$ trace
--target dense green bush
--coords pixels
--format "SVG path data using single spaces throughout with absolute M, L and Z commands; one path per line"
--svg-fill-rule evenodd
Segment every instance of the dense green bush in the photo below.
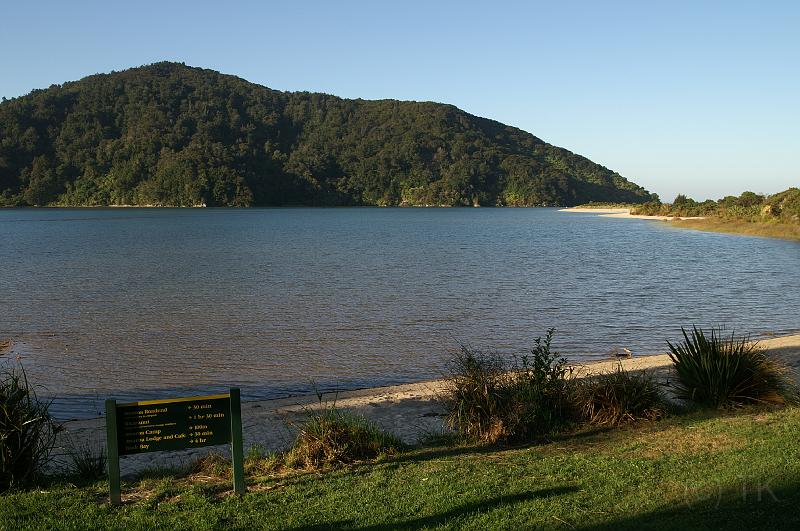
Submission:
M 740 196 L 727 196 L 716 201 L 707 200 L 700 203 L 681 194 L 677 196 L 672 204 L 662 203 L 657 200 L 634 206 L 631 211 L 634 214 L 680 217 L 691 217 L 695 216 L 714 217 L 726 220 L 738 220 L 752 222 L 760 222 L 794 224 L 800 223 L 800 188 L 790 188 L 784 191 L 767 197 L 748 191 L 743 192 Z
M 537 338 L 530 353 L 509 364 L 496 353 L 487 353 L 463 347 L 453 360 L 452 373 L 442 397 L 447 411 L 447 422 L 449 426 L 470 439 L 485 442 L 494 442 L 505 439 L 529 439 L 547 436 L 566 424 L 572 416 L 570 400 L 571 370 L 566 364 L 566 359 L 551 351 L 551 345 L 554 329 L 549 329 L 545 338 Z
M 800 188 L 791 188 L 787 190 L 770 196 L 766 201 L 766 210 L 765 214 L 775 217 L 786 223 L 791 223 L 795 224 L 800 223 Z
M 309 410 L 307 419 L 301 426 L 295 442 L 284 458 L 286 465 L 293 468 L 315 469 L 331 465 L 352 463 L 357 461 L 375 458 L 381 455 L 395 454 L 405 448 L 404 443 L 394 435 L 383 431 L 376 425 L 362 416 L 352 414 L 332 406 L 326 405 L 319 410 Z
M 18 487 L 24 487 L 32 485 L 42 473 L 44 467 L 49 461 L 59 427 L 49 415 L 49 403 L 38 400 L 34 390 L 30 385 L 23 370 L 7 369 L 0 369 L 0 491 Z
M 797 393 L 787 367 L 768 357 L 760 347 L 746 336 L 738 338 L 732 332 L 729 338 L 724 338 L 720 329 L 713 329 L 708 334 L 693 325 L 691 335 L 681 328 L 685 340 L 675 345 L 667 341 L 678 380 L 672 386 L 677 397 L 700 405 L 721 408 L 751 404 L 784 404 L 797 399 Z
M 639 420 L 657 420 L 665 414 L 666 406 L 658 385 L 649 373 L 633 373 L 626 371 L 620 364 L 614 372 L 590 376 L 576 383 L 574 400 L 584 419 L 593 424 L 604 425 L 618 425 Z

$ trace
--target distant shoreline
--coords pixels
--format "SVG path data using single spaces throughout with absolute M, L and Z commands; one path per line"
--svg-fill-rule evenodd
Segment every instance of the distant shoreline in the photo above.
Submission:
M 658 216 L 631 214 L 631 208 L 604 208 L 582 207 L 568 207 L 559 209 L 560 212 L 589 213 L 595 213 L 603 217 L 638 219 L 644 219 L 660 221 L 692 220 L 707 219 L 703 217 L 682 217 Z
M 370 204 L 356 205 L 326 205 L 300 204 L 235 206 L 208 206 L 204 204 L 194 205 L 165 205 L 145 204 L 141 205 L 131 204 L 111 204 L 108 205 L 0 205 L 0 209 L 15 210 L 80 209 L 208 209 L 212 210 L 221 209 L 249 210 L 262 209 L 286 209 L 299 208 L 322 209 L 344 209 L 353 208 L 376 209 L 508 209 L 559 209 L 565 211 L 583 211 L 583 207 L 566 207 L 558 205 L 459 205 L 433 204 L 407 204 L 385 205 Z M 586 212 L 596 212 L 604 209 L 585 208 Z M 628 209 L 609 209 L 615 211 Z
M 728 221 L 714 217 L 683 217 L 636 215 L 630 213 L 631 208 L 617 208 L 570 207 L 560 209 L 559 212 L 586 213 L 594 213 L 601 217 L 639 219 L 670 222 L 672 226 L 679 228 L 686 229 L 729 234 L 787 240 L 792 241 L 800 241 L 800 225 L 793 225 L 774 223 L 751 222 L 735 220 Z

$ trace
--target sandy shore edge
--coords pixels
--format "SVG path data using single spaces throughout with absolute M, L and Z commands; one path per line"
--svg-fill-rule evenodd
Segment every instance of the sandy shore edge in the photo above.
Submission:
M 363 415 L 376 423 L 384 430 L 392 431 L 408 443 L 415 443 L 422 435 L 444 433 L 442 406 L 436 399 L 444 388 L 446 380 L 432 380 L 421 382 L 323 394 L 323 404 L 335 404 L 339 408 Z M 305 395 L 279 399 L 242 403 L 244 449 L 257 444 L 266 450 L 279 450 L 288 446 L 292 440 L 298 423 L 302 421 L 308 409 L 321 406 L 316 395 Z M 103 418 L 65 422 L 54 464 L 55 468 L 65 465 L 65 448 L 71 443 L 99 448 L 105 445 L 105 422 Z M 612 359 L 574 365 L 577 375 L 596 374 L 614 370 L 619 364 L 627 370 L 651 370 L 661 379 L 670 379 L 671 363 L 667 354 L 660 354 L 617 360 Z M 122 473 L 127 477 L 145 468 L 183 465 L 214 448 L 203 448 L 176 452 L 159 452 L 123 457 L 121 461 Z M 761 340 L 759 344 L 791 365 L 797 372 L 800 367 L 800 334 Z M 227 452 L 227 447 L 216 447 L 219 451 Z
M 602 208 L 580 207 L 561 208 L 559 212 L 586 213 L 594 213 L 602 217 L 652 220 L 663 221 L 672 221 L 676 219 L 684 220 L 691 219 L 706 219 L 703 217 L 680 217 L 660 216 L 638 215 L 633 215 L 630 208 Z

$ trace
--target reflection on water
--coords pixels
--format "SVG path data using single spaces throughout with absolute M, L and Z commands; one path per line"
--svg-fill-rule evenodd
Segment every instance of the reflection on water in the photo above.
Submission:
M 101 400 L 213 391 L 237 384 L 249 400 L 308 391 L 312 381 L 322 388 L 386 384 L 441 376 L 448 354 L 461 343 L 508 352 L 521 351 L 549 327 L 557 327 L 556 348 L 576 360 L 624 346 L 642 354 L 663 351 L 665 338 L 675 338 L 679 325 L 725 325 L 756 334 L 793 332 L 800 329 L 800 243 L 678 230 L 663 223 L 560 213 L 553 209 L 362 209 L 129 209 L 56 209 L 0 210 L 0 339 L 13 339 L 30 378 L 58 398 L 53 409 L 62 417 L 95 416 Z

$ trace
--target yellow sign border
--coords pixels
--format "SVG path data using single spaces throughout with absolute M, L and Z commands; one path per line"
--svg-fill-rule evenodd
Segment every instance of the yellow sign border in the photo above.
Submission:
M 117 404 L 117 407 L 127 407 L 140 406 L 155 405 L 179 402 L 198 401 L 206 400 L 230 398 L 230 394 L 221 394 L 217 395 L 196 396 L 188 397 L 184 397 L 168 399 L 151 400 Z

